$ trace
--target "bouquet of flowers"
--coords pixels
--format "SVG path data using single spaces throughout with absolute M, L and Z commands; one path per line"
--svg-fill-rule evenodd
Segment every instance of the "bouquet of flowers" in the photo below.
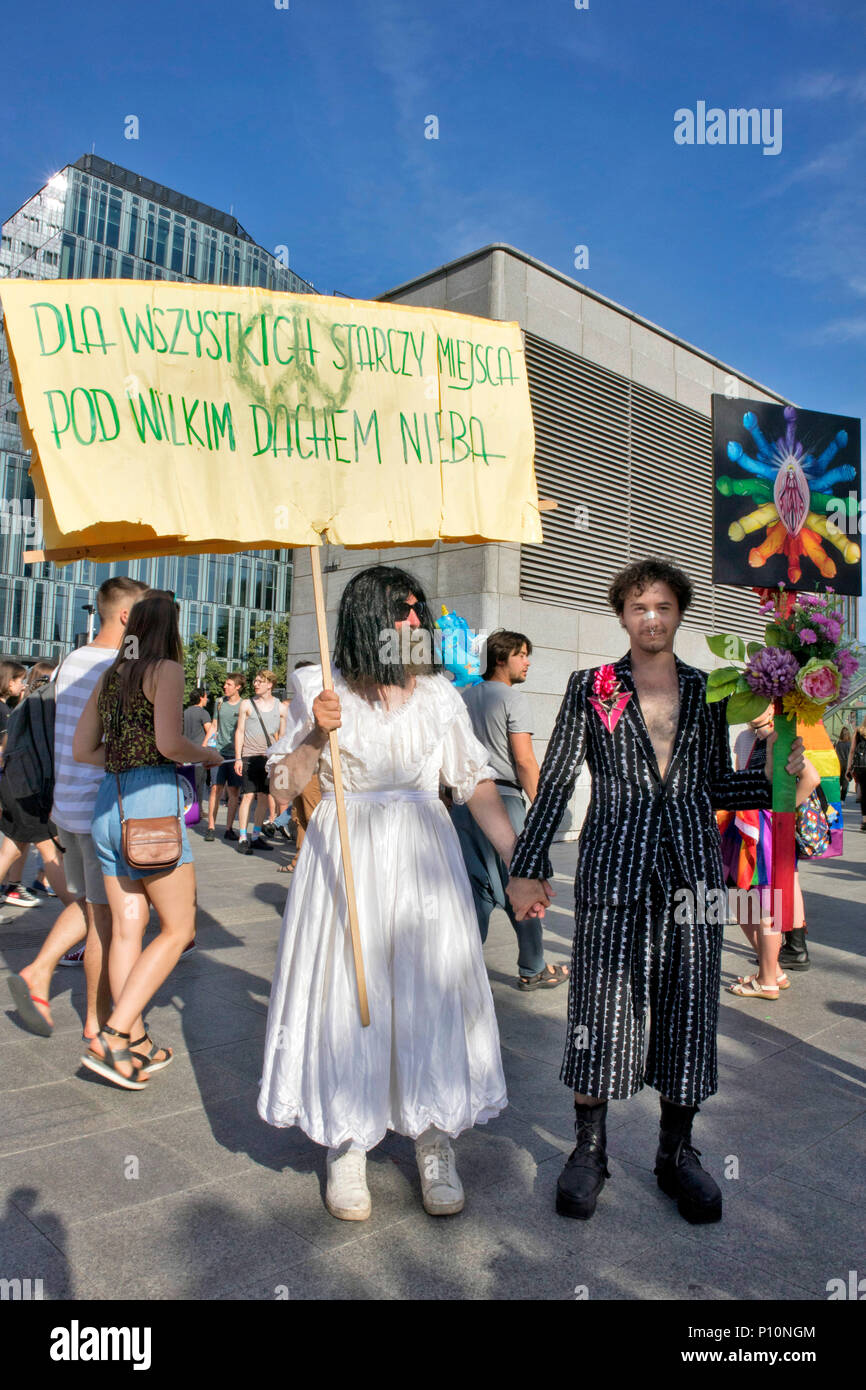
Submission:
M 844 618 L 831 591 L 825 594 L 780 595 L 763 603 L 759 612 L 768 619 L 764 642 L 746 642 L 731 633 L 706 638 L 714 654 L 742 663 L 713 671 L 707 679 L 707 701 L 713 702 L 730 697 L 727 709 L 728 723 L 742 723 L 758 717 L 769 702 L 781 698 L 784 715 L 810 725 L 819 723 L 829 705 L 846 696 L 860 663 L 849 644 L 842 642 Z

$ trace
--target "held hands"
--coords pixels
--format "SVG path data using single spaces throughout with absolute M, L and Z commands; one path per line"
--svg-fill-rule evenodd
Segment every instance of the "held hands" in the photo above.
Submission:
M 506 890 L 517 921 L 535 917 L 544 917 L 546 908 L 555 893 L 546 880 L 511 877 Z
M 797 736 L 792 743 L 790 755 L 786 764 L 786 771 L 799 780 L 806 768 L 805 750 L 803 739 Z M 766 755 L 765 774 L 768 780 L 772 781 L 773 773 L 773 748 L 779 733 L 775 730 L 768 735 L 766 742 Z
M 322 690 L 313 703 L 313 713 L 316 723 L 317 731 L 324 737 L 341 726 L 341 708 L 339 698 L 334 691 Z

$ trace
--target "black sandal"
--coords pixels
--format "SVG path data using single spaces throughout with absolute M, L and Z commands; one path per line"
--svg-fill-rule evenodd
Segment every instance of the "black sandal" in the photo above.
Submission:
M 129 1043 L 130 1034 L 117 1031 L 106 1025 L 97 1033 L 97 1039 L 103 1047 L 105 1056 L 101 1057 L 90 1049 L 81 1059 L 83 1065 L 121 1088 L 136 1090 L 144 1089 L 147 1083 L 147 1076 L 140 1080 L 134 1078 L 141 1073 L 137 1070 L 128 1078 L 118 1068 L 115 1063 L 128 1061 L 135 1070 L 139 1061 L 131 1052 L 128 1046 L 113 1052 L 107 1041 L 107 1036 L 120 1038 Z
M 140 1053 L 134 1054 L 143 1060 L 144 1065 L 143 1070 L 150 1074 L 160 1070 L 169 1065 L 173 1058 L 173 1050 L 169 1048 L 163 1048 L 154 1043 L 147 1031 L 142 1037 L 128 1044 L 130 1051 L 145 1042 L 151 1043 L 150 1051 L 142 1057 Z M 161 1051 L 167 1054 L 163 1060 L 154 1060 L 155 1054 Z
M 544 970 L 531 977 L 519 977 L 518 988 L 525 991 L 554 988 L 565 982 L 569 977 L 567 970 L 562 964 L 551 967 L 546 965 Z

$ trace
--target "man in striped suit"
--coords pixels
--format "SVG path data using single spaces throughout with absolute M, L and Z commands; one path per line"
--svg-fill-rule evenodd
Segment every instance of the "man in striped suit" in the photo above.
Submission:
M 689 578 L 672 564 L 655 559 L 633 563 L 613 579 L 608 598 L 630 640 L 630 652 L 612 667 L 575 672 L 570 679 L 541 770 L 538 791 L 511 861 L 508 893 L 517 918 L 544 913 L 552 871 L 547 851 L 585 759 L 592 775 L 591 801 L 581 833 L 575 890 L 576 918 L 569 996 L 568 1032 L 561 1077 L 575 1092 L 577 1144 L 558 1182 L 557 1211 L 582 1220 L 591 1216 L 608 1173 L 605 1124 L 608 1100 L 629 1097 L 647 1084 L 661 1093 L 661 1128 L 655 1171 L 660 1188 L 677 1199 L 680 1213 L 693 1223 L 721 1219 L 721 1192 L 691 1145 L 691 1125 L 701 1101 L 717 1090 L 716 1038 L 725 896 L 716 808 L 767 808 L 771 805 L 772 744 L 765 771 L 733 772 L 724 704 L 706 704 L 706 674 L 680 662 L 673 654 L 674 637 L 693 594 Z M 805 770 L 802 741 L 796 740 L 786 769 L 799 777 Z

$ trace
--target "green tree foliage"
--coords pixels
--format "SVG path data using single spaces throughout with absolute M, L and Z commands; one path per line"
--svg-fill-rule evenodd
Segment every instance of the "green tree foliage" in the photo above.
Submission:
M 227 668 L 225 662 L 215 657 L 216 647 L 204 634 L 195 634 L 186 645 L 184 655 L 184 672 L 185 676 L 184 695 L 184 704 L 188 704 L 192 690 L 200 683 L 207 689 L 209 697 L 209 709 L 213 710 L 213 702 L 222 695 L 222 688 Z M 202 651 L 206 654 L 204 679 L 200 682 L 196 679 L 198 656 Z
M 270 638 L 271 620 L 258 620 L 251 626 L 250 639 L 243 664 L 247 674 L 247 693 L 251 695 L 253 678 L 257 671 L 267 668 Z M 270 665 L 277 678 L 276 687 L 285 688 L 288 657 L 289 620 L 286 616 L 279 619 L 273 619 L 273 655 Z

